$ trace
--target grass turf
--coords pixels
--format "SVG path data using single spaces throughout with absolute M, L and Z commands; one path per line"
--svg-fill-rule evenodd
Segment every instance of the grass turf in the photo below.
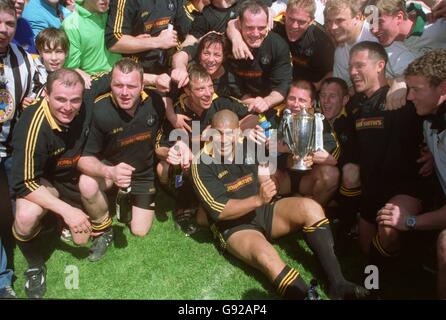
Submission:
M 88 247 L 79 247 L 61 242 L 56 234 L 47 234 L 43 239 L 43 245 L 49 258 L 47 262 L 47 292 L 44 298 L 67 299 L 244 299 L 279 299 L 272 287 L 263 275 L 256 270 L 227 255 L 223 256 L 214 247 L 210 230 L 204 229 L 188 238 L 174 227 L 169 206 L 172 202 L 168 197 L 161 197 L 160 210 L 149 234 L 143 238 L 138 238 L 131 235 L 127 227 L 115 221 L 113 226 L 115 238 L 113 243 L 102 260 L 93 263 L 86 260 L 88 253 Z M 285 262 L 299 271 L 304 280 L 308 282 L 313 278 L 324 279 L 320 265 L 298 233 L 279 240 L 274 245 Z M 358 283 L 362 276 L 362 262 L 358 249 L 352 245 L 346 251 L 340 259 L 346 278 Z M 18 249 L 15 249 L 15 264 L 17 279 L 14 286 L 19 297 L 25 298 L 23 273 L 26 269 L 26 262 Z M 430 298 L 425 289 L 413 294 L 413 284 L 402 281 L 403 287 L 396 291 L 392 289 L 389 298 Z M 75 266 L 79 272 L 78 288 L 67 288 L 66 283 L 70 284 L 71 266 Z M 322 298 L 326 299 L 326 282 L 320 281 L 320 290 Z

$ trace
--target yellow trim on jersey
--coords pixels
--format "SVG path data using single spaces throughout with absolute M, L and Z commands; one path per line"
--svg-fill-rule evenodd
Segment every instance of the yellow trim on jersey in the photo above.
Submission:
M 122 35 L 122 24 L 124 16 L 124 12 L 126 0 L 118 0 L 116 15 L 113 33 L 114 34 L 116 39 L 121 39 Z
M 211 208 L 217 211 L 217 212 L 221 212 L 225 209 L 225 204 L 216 201 L 213 196 L 209 193 L 207 189 L 204 185 L 199 175 L 197 166 L 198 158 L 196 158 L 192 163 L 192 174 L 196 185 L 200 194 L 209 206 Z M 195 157 L 199 157 L 201 153 L 200 153 Z
M 286 103 L 284 102 L 272 108 L 276 111 L 276 116 L 278 117 L 282 117 L 283 111 L 286 107 Z
M 347 108 L 343 107 L 340 113 L 334 118 L 333 122 L 334 124 L 334 121 L 342 116 L 348 117 L 348 115 L 346 111 L 346 109 Z
M 97 97 L 94 101 L 94 103 L 96 103 L 101 100 L 112 95 L 112 93 L 110 92 L 103 94 Z
M 41 104 L 41 105 L 44 111 L 45 116 L 51 128 L 51 129 L 56 130 L 60 132 L 62 131 L 61 127 L 59 125 L 56 121 L 51 112 L 48 105 L 48 101 L 45 99 L 44 98 Z
M 331 134 L 333 137 L 335 141 L 336 145 L 335 149 L 332 151 L 332 155 L 337 161 L 339 158 L 341 153 L 341 149 L 339 141 L 335 132 L 333 131 L 332 130 Z
M 155 141 L 155 149 L 157 149 L 161 147 L 160 144 L 161 139 L 164 132 L 164 127 L 163 129 L 164 123 L 165 122 L 163 122 L 160 127 L 160 128 L 157 133 Z M 165 120 L 163 121 L 167 121 L 169 120 Z
M 31 121 L 25 144 L 25 150 L 24 173 L 24 184 L 29 190 L 34 191 L 39 188 L 39 185 L 33 181 L 35 177 L 34 176 L 34 157 L 33 157 L 35 149 L 37 143 L 37 139 L 43 120 L 45 116 L 43 108 L 41 104 L 38 108 Z

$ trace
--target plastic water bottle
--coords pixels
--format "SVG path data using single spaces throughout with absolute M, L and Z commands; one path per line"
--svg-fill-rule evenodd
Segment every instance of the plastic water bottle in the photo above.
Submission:
M 259 120 L 258 118 L 259 126 L 263 128 L 266 138 L 270 138 L 271 134 L 271 130 L 270 129 L 272 125 L 271 124 L 266 118 L 267 117 L 263 114 L 259 114 Z

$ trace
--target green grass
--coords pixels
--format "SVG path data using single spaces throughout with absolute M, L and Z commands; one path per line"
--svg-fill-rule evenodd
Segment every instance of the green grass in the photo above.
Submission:
M 55 235 L 48 234 L 44 239 L 44 246 L 50 256 L 47 262 L 47 292 L 44 298 L 67 299 L 235 299 L 278 299 L 272 287 L 260 272 L 243 264 L 233 257 L 220 255 L 213 245 L 210 230 L 204 229 L 188 238 L 175 228 L 169 211 L 159 213 L 149 234 L 143 238 L 134 237 L 124 225 L 114 222 L 114 242 L 103 259 L 94 263 L 87 261 L 88 247 L 78 247 L 64 243 Z M 304 279 L 308 282 L 314 277 L 324 279 L 320 265 L 300 236 L 295 234 L 284 238 L 274 244 L 284 261 L 299 271 Z M 341 263 L 347 279 L 356 281 L 360 280 L 362 260 L 358 258 L 360 252 L 353 245 L 342 258 Z M 25 298 L 23 273 L 26 268 L 25 260 L 18 249 L 15 249 L 15 263 L 17 279 L 14 286 L 19 297 Z M 79 289 L 69 289 L 65 287 L 67 266 L 76 266 L 79 271 Z M 325 292 L 327 282 L 321 281 L 322 297 L 327 298 Z M 159 207 L 167 207 L 171 201 L 167 197 Z

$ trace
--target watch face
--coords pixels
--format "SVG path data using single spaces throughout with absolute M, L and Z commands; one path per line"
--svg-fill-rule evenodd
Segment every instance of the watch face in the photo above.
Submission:
M 414 228 L 416 223 L 416 218 L 414 217 L 409 217 L 408 219 L 407 217 L 406 224 L 408 228 Z

